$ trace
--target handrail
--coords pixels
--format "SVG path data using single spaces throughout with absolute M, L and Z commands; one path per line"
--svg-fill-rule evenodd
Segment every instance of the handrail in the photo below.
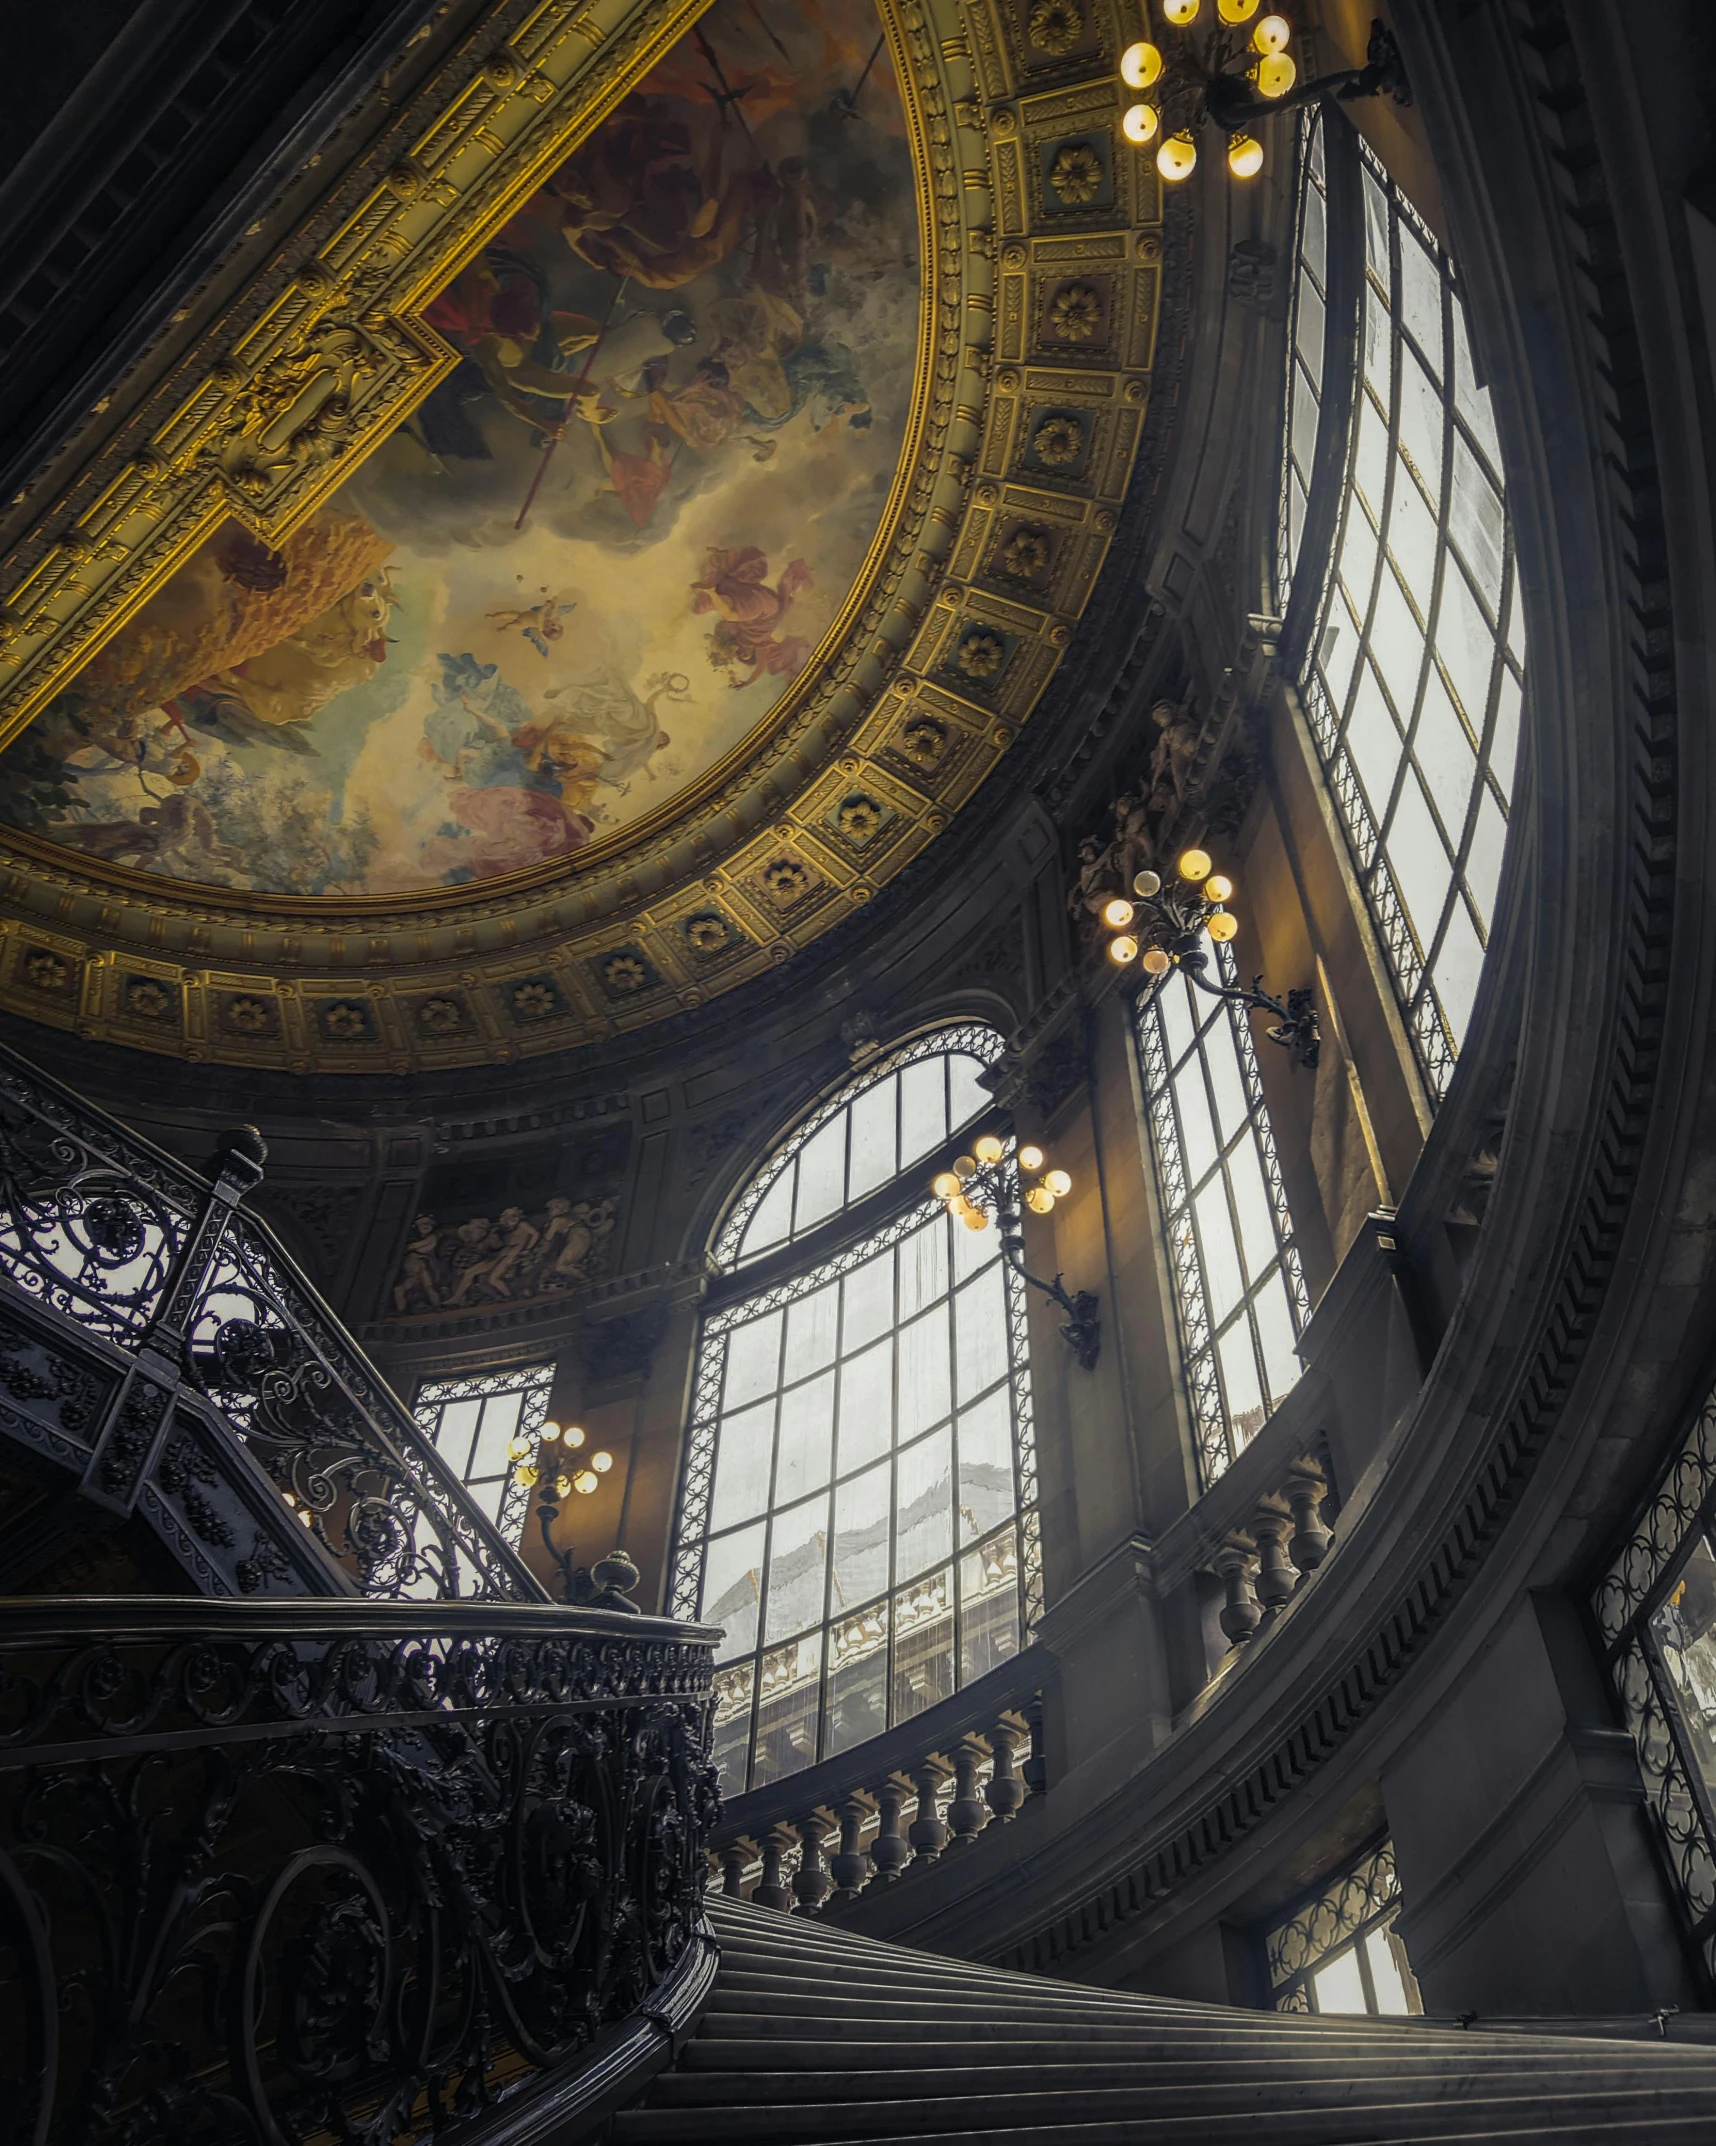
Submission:
M 607 2106 L 688 2033 L 713 1978 L 702 1908 L 704 1850 L 719 1806 L 709 1752 L 714 1632 L 608 1611 L 483 1602 L 0 1600 L 0 2003 L 17 2069 L 19 2135 L 49 2146 L 81 2137 L 91 2107 L 116 2137 L 442 2137 L 520 2137 Z
M 0 1044 L 0 1278 L 83 1337 L 118 1345 L 135 1367 L 109 1394 L 90 1436 L 82 1492 L 118 1519 L 134 1510 L 170 1436 L 174 1403 L 180 1392 L 201 1393 L 249 1450 L 322 1550 L 370 1596 L 476 1595 L 542 1601 L 541 1587 L 264 1224 L 238 1210 L 262 1177 L 266 1146 L 250 1127 L 228 1135 L 211 1183 Z M 275 1549 L 265 1577 L 283 1577 L 290 1561 Z

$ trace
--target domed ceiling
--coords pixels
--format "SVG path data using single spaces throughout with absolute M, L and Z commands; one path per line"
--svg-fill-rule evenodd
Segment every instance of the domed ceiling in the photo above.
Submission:
M 1126 486 L 1147 398 L 1161 259 L 1156 175 L 1117 138 L 1111 73 L 1119 28 L 1090 0 L 1025 0 L 1016 12 L 853 0 L 721 0 L 697 9 L 548 4 L 503 45 L 479 31 L 287 248 L 88 465 L 7 576 L 0 831 L 9 866 L 0 993 L 15 1010 L 162 1051 L 304 1068 L 393 1069 L 553 1049 L 661 1015 L 781 962 L 852 910 L 944 828 L 1029 715 L 1090 592 Z

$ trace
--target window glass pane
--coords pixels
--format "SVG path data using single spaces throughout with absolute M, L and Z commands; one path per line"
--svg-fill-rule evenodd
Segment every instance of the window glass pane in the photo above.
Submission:
M 725 1407 L 732 1409 L 764 1393 L 773 1391 L 778 1381 L 782 1318 L 778 1310 L 736 1329 L 728 1336 L 725 1390 Z
M 1007 1390 L 1001 1387 L 960 1416 L 957 1427 L 959 1538 L 963 1544 L 985 1534 L 1015 1509 L 1011 1409 Z
M 1380 674 L 1401 724 L 1410 720 L 1415 704 L 1424 644 L 1423 632 L 1409 610 L 1395 574 L 1385 570 L 1380 577 L 1371 632 L 1371 647 Z
M 1005 1374 L 1009 1364 L 1005 1301 L 1000 1266 L 992 1265 L 981 1275 L 961 1288 L 954 1297 L 957 1396 L 962 1404 L 974 1399 Z
M 1401 756 L 1401 739 L 1378 684 L 1372 664 L 1366 663 L 1356 692 L 1346 734 L 1346 744 L 1368 798 L 1373 816 L 1380 822 L 1387 812 Z
M 843 1475 L 885 1452 L 892 1441 L 893 1340 L 888 1337 L 841 1365 L 839 1377 L 839 1472 Z
M 784 1376 L 791 1381 L 815 1372 L 833 1360 L 836 1350 L 839 1309 L 839 1285 L 831 1284 L 790 1304 L 787 1314 Z
M 1322 376 L 1324 340 L 1324 311 L 1321 298 L 1309 276 L 1300 278 L 1295 332 L 1298 352 L 1308 382 L 1314 391 Z M 1312 427 L 1314 433 L 1315 418 L 1313 414 Z
M 849 1272 L 843 1284 L 842 1354 L 852 1354 L 893 1324 L 893 1260 L 891 1252 L 883 1252 Z
M 1336 712 L 1344 711 L 1361 643 L 1356 623 L 1361 605 L 1348 600 L 1349 593 L 1343 585 L 1332 604 L 1319 652 L 1318 661 L 1330 699 Z M 1367 579 L 1364 603 L 1369 604 L 1369 584 Z M 1355 507 L 1354 519 L 1362 522 L 1362 514 Z
M 1477 386 L 1468 340 L 1463 307 L 1456 296 L 1452 314 L 1452 345 L 1455 357 L 1456 408 L 1473 433 L 1477 444 L 1498 477 L 1502 474 L 1500 453 L 1488 391 Z
M 1369 1933 L 1362 1942 L 1369 1967 L 1377 2012 L 1380 2016 L 1408 2016 L 1412 2010 L 1389 1930 L 1380 1928 Z
M 1458 1034 L 1464 1032 L 1474 1002 L 1483 960 L 1483 949 L 1464 902 L 1457 899 L 1452 904 L 1433 970 L 1436 989 L 1445 1017 Z
M 948 1306 L 944 1300 L 925 1314 L 900 1329 L 898 1401 L 900 1439 L 905 1440 L 945 1418 L 951 1409 L 951 1349 Z
M 1402 358 L 1401 381 L 1400 444 L 1429 500 L 1439 501 L 1442 490 L 1444 409 L 1441 393 L 1416 357 L 1408 353 Z
M 1278 1404 L 1296 1383 L 1302 1368 L 1295 1351 L 1296 1334 L 1285 1280 L 1278 1271 L 1263 1284 L 1253 1301 L 1265 1382 L 1272 1405 Z
M 1450 528 L 1454 540 L 1491 617 L 1500 616 L 1505 560 L 1505 517 L 1501 499 L 1462 437 L 1455 435 L 1454 468 L 1450 507 Z
M 1388 431 L 1384 411 L 1369 395 L 1361 395 L 1359 425 L 1354 472 L 1357 489 L 1368 508 L 1372 522 L 1379 525 L 1384 508 L 1390 460 Z
M 1692 1760 L 1702 1772 L 1706 1787 L 1716 1792 L 1716 1559 L 1706 1538 L 1699 1536 L 1673 1590 L 1651 1619 L 1651 1628 L 1676 1699 Z
M 1510 795 L 1517 758 L 1519 729 L 1522 703 L 1522 689 L 1512 673 L 1504 665 L 1500 675 L 1489 762 L 1492 773 L 1498 778 L 1504 797 Z
M 1171 1067 L 1177 1067 L 1196 1035 L 1197 1017 L 1192 1002 L 1193 987 L 1177 974 L 1166 980 L 1161 990 L 1160 1009 L 1165 1031 L 1167 1060 Z
M 944 1427 L 899 1453 L 895 1538 L 895 1572 L 903 1581 L 948 1558 L 952 1545 L 952 1430 Z
M 941 1145 L 948 1135 L 945 1060 L 938 1058 L 909 1065 L 901 1075 L 901 1165 L 903 1169 Z
M 725 1636 L 716 1649 L 716 1659 L 721 1662 L 753 1650 L 758 1634 L 765 1528 L 759 1524 L 710 1542 L 706 1552 L 699 1622 L 725 1627 Z
M 462 1480 L 480 1510 L 516 1548 L 533 1509 L 532 1487 L 519 1477 L 519 1468 L 534 1464 L 554 1377 L 552 1363 L 457 1378 L 427 1380 L 418 1388 L 413 1411 L 416 1424 L 448 1466 Z
M 469 1473 L 477 1429 L 482 1411 L 482 1401 L 474 1399 L 455 1399 L 440 1406 L 432 1433 L 438 1448 L 449 1463 L 463 1476 Z
M 1395 487 L 1388 532 L 1389 552 L 1420 621 L 1430 618 L 1438 553 L 1437 524 L 1414 478 L 1403 466 Z
M 1449 855 L 1434 824 L 1419 782 L 1409 774 L 1401 788 L 1389 832 L 1389 858 L 1403 905 L 1425 948 L 1433 938 L 1450 881 Z
M 837 1610 L 855 1606 L 886 1590 L 889 1580 L 891 1497 L 891 1467 L 886 1461 L 839 1485 L 835 1503 L 834 1598 Z
M 1439 269 L 1413 231 L 1403 227 L 1401 238 L 1403 321 L 1433 373 L 1442 372 L 1442 289 Z
M 1237 1052 L 1227 1047 L 1229 1039 L 1214 1033 L 1205 1054 L 1209 1083 L 1214 1097 L 1216 1122 L 1224 1147 L 1249 1119 L 1250 1107 Z M 1234 1016 L 1224 1008 L 1211 1028 L 1217 1030 Z
M 829 1370 L 809 1382 L 786 1390 L 781 1399 L 774 1502 L 778 1505 L 827 1484 L 832 1458 L 835 1376 Z
M 785 1240 L 790 1232 L 794 1189 L 796 1180 L 796 1165 L 789 1163 L 757 1207 L 745 1239 L 746 1256 L 756 1257 Z
M 1261 1427 L 1265 1413 L 1262 1385 L 1248 1322 L 1241 1317 L 1222 1338 L 1218 1346 L 1224 1394 L 1236 1451 L 1248 1443 Z
M 1482 917 L 1487 922 L 1493 915 L 1507 831 L 1507 822 L 1487 789 L 1480 800 L 1466 868 L 1467 884 Z
M 1320 283 L 1326 284 L 1326 212 L 1323 194 L 1319 186 L 1313 184 L 1305 190 L 1304 219 L 1301 247 L 1301 258 Z M 1320 133 L 1317 138 L 1317 153 L 1321 150 Z
M 1348 505 L 1337 571 L 1346 600 L 1343 610 L 1351 612 L 1351 621 L 1331 607 L 1331 623 L 1340 622 L 1349 647 L 1357 649 L 1357 626 L 1368 613 L 1373 587 L 1378 546 L 1375 531 L 1364 503 L 1355 497 Z M 1346 667 L 1349 678 L 1353 659 L 1349 656 Z
M 847 1119 L 844 1115 L 822 1128 L 806 1145 L 798 1157 L 798 1185 L 793 1224 L 795 1234 L 802 1234 L 828 1217 L 844 1202 Z
M 1184 1064 L 1174 1083 L 1174 1102 L 1177 1112 L 1188 1182 L 1194 1186 L 1202 1181 L 1216 1161 L 1219 1145 L 1205 1087 L 1201 1055 L 1194 1052 Z
M 731 1414 L 725 1420 L 710 1509 L 710 1529 L 719 1531 L 765 1512 L 769 1501 L 776 1403 L 771 1399 Z
M 823 1617 L 828 1515 L 827 1497 L 816 1497 L 775 1515 L 770 1531 L 766 1638 L 772 1642 L 820 1623 Z
M 1412 753 L 1452 846 L 1457 846 L 1462 836 L 1464 819 L 1472 800 L 1478 766 L 1468 734 L 1447 693 L 1439 671 L 1433 666 L 1428 674 Z
M 1487 706 L 1494 641 L 1462 573 L 1452 566 L 1445 575 L 1436 631 L 1437 650 L 1447 670 L 1452 686 L 1475 733 L 1480 735 Z
M 1255 1145 L 1249 1136 L 1239 1140 L 1228 1159 L 1228 1176 L 1238 1223 L 1240 1243 L 1247 1279 L 1255 1281 L 1275 1257 L 1277 1246 L 1273 1212 Z
M 1356 1951 L 1350 1950 L 1338 1956 L 1314 1975 L 1318 2013 L 1365 2013 L 1368 2009 Z
M 1223 1180 L 1219 1172 L 1196 1198 L 1194 1204 L 1211 1316 L 1218 1326 L 1243 1298 L 1244 1286 Z
M 849 1197 L 855 1201 L 881 1186 L 897 1174 L 896 1133 L 897 1082 L 892 1076 L 856 1099 L 852 1106 Z
M 956 1229 L 928 1196 L 922 1157 L 944 1144 L 949 1127 L 1001 1116 L 977 1077 L 1002 1049 L 995 1032 L 972 1025 L 917 1040 L 860 1073 L 796 1130 L 735 1202 L 716 1242 L 718 1264 L 751 1259 L 760 1218 L 782 1217 L 767 1283 L 704 1314 L 668 1592 L 674 1615 L 723 1625 L 716 1696 L 717 1761 L 728 1794 L 782 1779 L 922 1711 L 1015 1651 L 1041 1610 L 1040 1550 L 1034 1511 L 1018 1503 L 1036 1484 L 1021 1283 L 1000 1261 L 998 1231 Z M 797 1208 L 818 1232 L 795 1271 L 783 1255 L 785 1206 L 803 1181 Z M 874 1192 L 881 1217 L 864 1236 L 840 1221 L 844 1202 Z M 520 1420 L 516 1394 L 497 1413 L 486 1448 L 506 1457 L 508 1427 Z M 468 1407 L 459 1438 L 468 1450 L 480 1413 Z M 896 1106 L 904 1106 L 909 1132 L 896 1153 Z M 965 1411 L 957 1442 L 953 1417 L 956 1385 Z M 483 1496 L 510 1496 L 498 1474 Z

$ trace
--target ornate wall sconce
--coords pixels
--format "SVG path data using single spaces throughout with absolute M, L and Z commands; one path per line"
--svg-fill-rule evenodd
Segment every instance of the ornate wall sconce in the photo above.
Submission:
M 1154 143 L 1157 172 L 1170 185 L 1188 179 L 1198 163 L 1197 131 L 1207 118 L 1226 138 L 1229 173 L 1242 181 L 1257 176 L 1266 158 L 1256 129 L 1273 113 L 1328 97 L 1344 101 L 1382 94 L 1411 102 L 1394 38 L 1379 20 L 1372 24 L 1365 67 L 1335 71 L 1301 83 L 1290 50 L 1295 27 L 1283 13 L 1258 13 L 1263 0 L 1216 0 L 1203 22 L 1203 0 L 1158 0 L 1165 23 L 1178 34 L 1167 51 L 1148 35 L 1125 48 L 1119 65 L 1123 84 L 1143 96 L 1123 114 L 1122 131 L 1140 149 Z
M 1098 1295 L 1085 1289 L 1069 1294 L 1058 1271 L 1050 1282 L 1035 1276 L 1024 1266 L 1022 1224 L 1018 1196 L 1035 1213 L 1046 1214 L 1073 1189 L 1069 1173 L 1049 1166 L 1044 1151 L 1033 1145 L 1020 1146 L 1013 1160 L 1016 1168 L 1007 1167 L 1007 1146 L 997 1134 L 984 1133 L 973 1144 L 972 1152 L 958 1156 L 949 1170 L 936 1174 L 931 1188 L 953 1217 L 974 1231 L 985 1230 L 993 1221 L 999 1224 L 1001 1250 L 1021 1279 L 1047 1296 L 1067 1315 L 1061 1331 L 1083 1369 L 1093 1370 L 1100 1354 L 1101 1332 Z
M 625 1598 L 641 1575 L 624 1551 L 616 1548 L 587 1575 L 579 1575 L 572 1547 L 558 1545 L 553 1537 L 563 1502 L 576 1495 L 593 1495 L 615 1464 L 612 1453 L 599 1449 L 580 1462 L 571 1458 L 587 1445 L 588 1434 L 581 1426 L 545 1422 L 533 1457 L 529 1442 L 515 1439 L 507 1448 L 518 1481 L 528 1490 L 541 1489 L 536 1509 L 543 1542 L 560 1578 L 564 1602 L 634 1612 L 638 1605 Z
M 1179 858 L 1176 883 L 1168 884 L 1153 870 L 1141 870 L 1132 881 L 1135 900 L 1114 897 L 1102 907 L 1102 923 L 1114 933 L 1106 948 L 1110 960 L 1124 969 L 1137 960 L 1148 977 L 1159 979 L 1178 967 L 1197 988 L 1233 1004 L 1270 1013 L 1276 1020 L 1266 1032 L 1269 1040 L 1293 1052 L 1296 1063 L 1314 1071 L 1320 1054 L 1320 1027 L 1311 988 L 1290 990 L 1284 1003 L 1263 991 L 1261 975 L 1248 987 L 1211 982 L 1204 938 L 1223 944 L 1236 937 L 1239 921 L 1227 905 L 1235 892 L 1231 879 L 1214 871 L 1208 852 L 1192 847 Z

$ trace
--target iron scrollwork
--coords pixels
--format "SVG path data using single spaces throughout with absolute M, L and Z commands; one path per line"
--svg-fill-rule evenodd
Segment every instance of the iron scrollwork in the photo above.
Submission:
M 149 2146 L 168 2138 L 201 2146 L 291 2146 L 316 2137 L 380 2146 L 436 2134 L 577 2059 L 600 2030 L 644 2008 L 693 1942 L 718 1799 L 709 1758 L 710 1636 L 659 1623 L 501 1608 L 483 1626 L 390 1612 L 407 1630 L 383 1630 L 369 1605 L 319 1605 L 303 1620 L 216 1603 L 127 1601 L 128 1636 L 56 1635 L 46 1613 L 0 1634 L 0 2059 L 15 2136 L 39 2146 Z

